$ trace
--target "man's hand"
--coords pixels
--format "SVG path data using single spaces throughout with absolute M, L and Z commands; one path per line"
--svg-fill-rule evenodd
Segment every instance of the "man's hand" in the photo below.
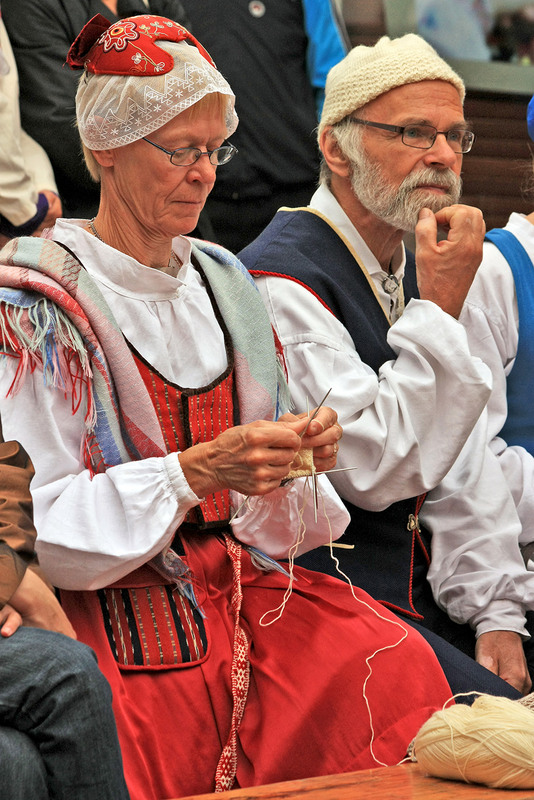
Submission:
M 433 301 L 446 312 L 457 319 L 460 314 L 465 298 L 482 259 L 482 246 L 486 228 L 481 210 L 465 205 L 454 205 L 445 208 L 434 214 L 429 208 L 422 209 L 415 229 L 417 278 L 421 298 Z M 447 238 L 439 241 L 437 237 L 438 228 L 447 231 Z
M 75 639 L 76 634 L 56 597 L 40 577 L 29 569 L 26 569 L 23 579 L 9 601 L 9 605 L 22 619 L 22 625 L 29 627 L 37 627 L 61 633 Z M 9 625 L 6 633 L 6 624 L 1 630 L 2 636 L 10 635 L 14 632 Z
M 532 684 L 528 671 L 521 638 L 517 633 L 509 631 L 493 631 L 483 634 L 478 638 L 476 646 L 476 661 L 497 675 L 517 689 L 524 695 L 530 691 Z

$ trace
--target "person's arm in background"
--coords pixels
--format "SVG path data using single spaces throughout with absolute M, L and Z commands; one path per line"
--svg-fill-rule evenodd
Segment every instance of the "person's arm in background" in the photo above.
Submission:
M 19 88 L 16 67 L 4 24 L 0 16 L 0 234 L 7 238 L 22 235 L 31 235 L 52 224 L 62 211 L 50 162 L 43 149 L 21 129 L 19 107 Z
M 498 459 L 513 496 L 522 527 L 520 542 L 522 546 L 534 541 L 534 457 L 521 445 L 509 445 L 500 434 L 508 415 L 507 388 L 507 378 L 514 367 L 518 345 L 518 313 L 514 279 L 507 261 L 494 244 L 485 241 L 483 261 L 468 295 L 459 321 L 463 324 L 467 332 L 470 350 L 483 359 L 492 372 L 493 388 L 488 404 L 488 439 L 491 449 Z M 527 236 L 531 228 L 534 234 L 534 228 L 525 217 L 513 213 L 507 225 L 514 224 L 511 230 L 533 259 L 534 253 L 533 240 Z
M 94 14 L 101 13 L 112 23 L 123 17 L 144 13 L 147 9 L 143 0 L 118 0 L 116 14 L 96 0 L 2 0 L 2 14 L 16 60 L 21 91 L 20 103 L 22 123 L 25 131 L 43 147 L 51 162 L 62 201 L 64 216 L 92 216 L 98 206 L 99 186 L 90 176 L 83 159 L 79 137 L 75 124 L 75 96 L 80 75 L 64 64 L 70 46 L 82 28 Z M 187 19 L 181 3 L 177 0 L 150 0 L 148 6 L 150 13 L 168 16 L 183 24 Z
M 452 468 L 437 487 L 428 493 L 420 513 L 420 519 L 432 535 L 431 564 L 427 576 L 437 603 L 458 624 L 468 623 L 477 634 L 476 660 L 524 693 L 530 691 L 531 683 L 523 649 L 523 641 L 529 638 L 531 631 L 526 626 L 525 612 L 534 606 L 534 574 L 526 570 L 519 546 L 521 527 L 513 499 L 497 459 L 487 444 L 487 416 L 484 412 Z
M 315 93 L 318 119 L 320 116 L 324 99 L 324 89 L 327 75 L 330 69 L 346 55 L 350 48 L 350 41 L 342 18 L 336 7 L 334 0 L 303 0 L 304 23 L 308 39 L 307 68 L 310 81 Z
M 23 128 L 45 151 L 53 167 L 56 182 L 62 199 L 64 216 L 69 216 L 69 206 L 75 206 L 77 202 L 97 207 L 98 203 L 99 187 L 91 178 L 83 162 L 79 137 L 75 124 L 75 96 L 79 75 L 64 65 L 69 46 L 88 19 L 86 15 L 94 3 L 68 2 L 55 2 L 51 0 L 2 0 L 1 6 L 2 16 L 16 61 L 20 88 L 20 111 Z M 117 18 L 106 10 L 105 16 L 113 23 Z
M 51 587 L 44 581 L 39 569 L 34 548 L 36 533 L 32 518 L 32 503 L 29 485 L 34 473 L 32 464 L 24 449 L 17 441 L 2 442 L 0 429 L 0 632 L 2 636 L 10 636 L 22 625 L 45 628 L 77 638 Z

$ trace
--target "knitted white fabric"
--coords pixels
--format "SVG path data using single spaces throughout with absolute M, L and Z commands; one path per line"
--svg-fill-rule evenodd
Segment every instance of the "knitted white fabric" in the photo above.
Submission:
M 319 138 L 325 126 L 334 124 L 375 98 L 398 86 L 428 80 L 441 80 L 451 83 L 458 90 L 462 103 L 465 96 L 465 87 L 461 78 L 437 53 L 422 37 L 411 33 L 395 39 L 384 36 L 373 46 L 360 45 L 355 47 L 336 65 L 328 73 L 325 90 L 325 99 L 318 131 Z
M 113 149 L 141 139 L 154 131 L 210 93 L 219 93 L 227 96 L 226 118 L 227 136 L 231 135 L 237 127 L 238 119 L 234 109 L 235 97 L 229 85 L 222 75 L 206 61 L 196 48 L 184 42 L 159 41 L 158 45 L 174 57 L 174 67 L 170 72 L 153 76 L 95 75 L 84 71 L 79 83 L 76 98 L 76 108 L 78 127 L 82 141 L 91 150 Z

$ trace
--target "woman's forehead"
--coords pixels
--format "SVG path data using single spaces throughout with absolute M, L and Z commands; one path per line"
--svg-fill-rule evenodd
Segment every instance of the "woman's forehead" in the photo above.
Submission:
M 210 102 L 201 102 L 182 112 L 151 134 L 161 140 L 171 141 L 184 138 L 191 140 L 196 138 L 204 139 L 208 133 L 209 138 L 227 138 L 227 129 L 225 119 L 225 110 L 222 104 Z

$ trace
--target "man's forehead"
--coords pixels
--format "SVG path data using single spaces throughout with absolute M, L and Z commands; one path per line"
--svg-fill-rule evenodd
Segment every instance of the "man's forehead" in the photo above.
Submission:
M 383 114 L 387 113 L 389 117 L 400 113 L 411 118 L 415 121 L 423 121 L 428 119 L 438 111 L 445 110 L 457 115 L 459 121 L 463 119 L 463 107 L 460 95 L 457 89 L 453 84 L 440 80 L 426 80 L 397 86 L 374 99 L 365 106 L 366 117 L 370 119 L 377 113 Z

